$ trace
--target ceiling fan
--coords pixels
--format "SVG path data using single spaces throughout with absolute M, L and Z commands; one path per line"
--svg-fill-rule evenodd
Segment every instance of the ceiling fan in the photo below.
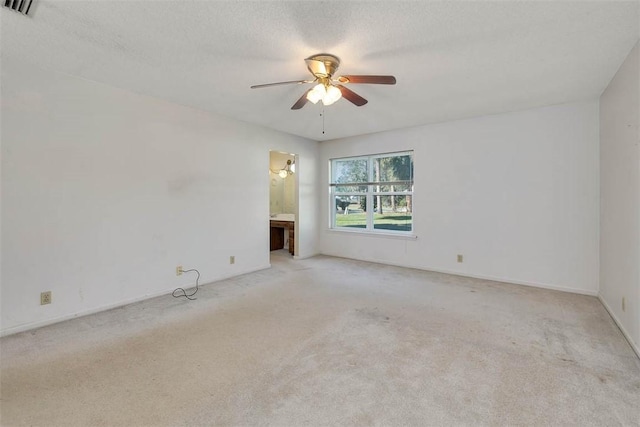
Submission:
M 318 54 L 305 59 L 308 69 L 315 78 L 311 80 L 306 80 L 288 81 L 273 83 L 263 84 L 251 86 L 252 89 L 291 84 L 300 84 L 317 83 L 315 86 L 305 92 L 290 109 L 295 110 L 301 109 L 309 101 L 315 104 L 321 100 L 325 106 L 332 104 L 342 97 L 346 99 L 357 106 L 364 106 L 368 101 L 364 98 L 342 85 L 347 83 L 362 84 L 382 84 L 393 85 L 397 82 L 394 76 L 376 75 L 346 75 L 335 78 L 333 77 L 340 64 L 340 59 L 334 55 L 328 54 Z

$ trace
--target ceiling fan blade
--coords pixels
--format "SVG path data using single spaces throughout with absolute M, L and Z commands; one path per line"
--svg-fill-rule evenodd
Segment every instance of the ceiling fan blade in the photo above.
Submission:
M 341 76 L 337 79 L 342 83 L 381 84 L 393 85 L 396 84 L 396 79 L 394 76 L 386 75 L 348 75 L 344 76 Z
M 310 72 L 315 76 L 320 75 L 324 76 L 328 76 L 328 71 L 324 62 L 322 61 L 307 58 L 305 61 Z
M 297 110 L 302 108 L 308 102 L 307 95 L 312 89 L 309 89 L 301 96 L 291 108 L 293 110 Z
M 365 105 L 368 101 L 364 98 L 347 88 L 341 85 L 336 85 L 336 87 L 338 87 L 341 92 L 343 97 L 357 106 L 361 106 Z
M 293 84 L 298 84 L 311 83 L 314 81 L 304 80 L 301 80 L 297 81 L 289 81 L 272 83 L 256 85 L 251 86 L 251 89 L 255 89 L 260 88 L 275 86 Z

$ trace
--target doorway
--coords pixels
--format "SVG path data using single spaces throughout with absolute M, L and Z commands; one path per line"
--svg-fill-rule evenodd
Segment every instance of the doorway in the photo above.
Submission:
M 292 256 L 297 255 L 298 238 L 297 234 L 298 224 L 298 181 L 297 158 L 296 154 L 272 150 L 269 157 L 269 178 L 270 198 L 269 202 L 270 216 L 270 251 L 288 252 Z

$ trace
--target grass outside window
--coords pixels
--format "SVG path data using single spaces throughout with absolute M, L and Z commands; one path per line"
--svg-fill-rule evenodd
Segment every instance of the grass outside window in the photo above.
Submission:
M 412 229 L 412 218 L 410 213 L 390 213 L 388 214 L 374 214 L 373 217 L 375 230 L 389 230 L 410 232 Z M 367 217 L 366 213 L 355 213 L 351 214 L 336 214 L 336 227 L 342 227 L 366 229 L 367 223 Z

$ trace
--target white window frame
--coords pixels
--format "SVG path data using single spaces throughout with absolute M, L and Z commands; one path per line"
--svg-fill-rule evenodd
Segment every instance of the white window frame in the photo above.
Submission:
M 415 237 L 414 211 L 415 201 L 415 193 L 413 172 L 415 168 L 414 157 L 414 151 L 406 151 L 338 158 L 333 158 L 329 160 L 329 197 L 330 215 L 329 226 L 332 231 L 356 233 L 387 235 Z M 403 231 L 374 228 L 374 197 L 387 195 L 406 196 L 411 196 L 411 230 Z M 368 208 L 366 214 L 366 228 L 342 227 L 336 225 L 336 214 L 337 210 L 336 201 L 336 197 L 351 197 L 353 196 L 361 196 L 366 197 L 366 206 L 372 208 Z M 410 180 L 386 182 L 374 182 L 374 159 L 379 158 L 407 156 L 411 156 L 412 170 Z M 335 169 L 334 162 L 339 161 L 350 161 L 353 160 L 367 160 L 367 182 L 345 183 L 335 183 Z M 376 191 L 374 188 L 382 185 L 395 185 L 393 184 L 410 185 L 411 191 Z M 335 192 L 337 186 L 366 186 L 366 191 L 362 192 L 358 191 L 354 192 Z

